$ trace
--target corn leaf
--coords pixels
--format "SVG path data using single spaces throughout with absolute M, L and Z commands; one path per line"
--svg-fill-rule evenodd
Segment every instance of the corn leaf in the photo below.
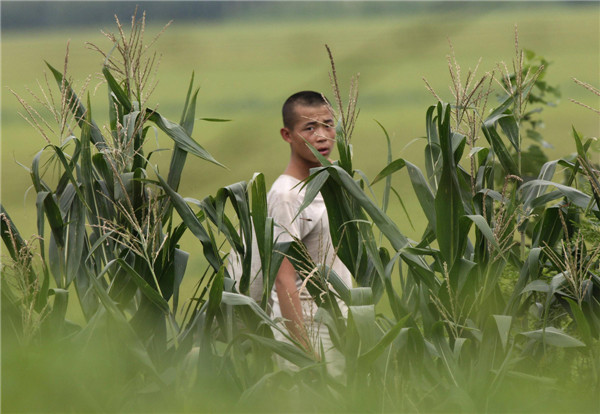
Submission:
M 132 105 L 127 95 L 116 80 L 112 75 L 106 65 L 102 67 L 102 72 L 107 82 L 109 89 L 114 95 L 127 113 L 131 112 L 132 108 Z
M 83 128 L 86 123 L 85 119 L 87 110 L 81 102 L 71 87 L 68 81 L 64 80 L 64 85 L 66 89 L 66 96 L 67 102 L 73 101 L 76 104 L 69 107 L 74 107 L 74 114 L 80 127 Z M 92 119 L 89 124 L 90 130 L 91 138 L 95 145 L 100 149 L 106 148 L 106 143 L 98 127 Z M 48 67 L 51 71 L 61 89 L 63 85 L 63 75 L 49 64 L 48 62 L 45 62 Z
M 565 296 L 565 299 L 569 305 L 572 315 L 577 325 L 577 330 L 581 337 L 584 343 L 589 347 L 593 344 L 593 339 L 592 332 L 584 314 L 580 306 L 573 300 Z
M 170 121 L 163 117 L 157 112 L 147 109 L 146 112 L 146 116 L 160 128 L 164 132 L 179 145 L 181 149 L 199 157 L 200 158 L 220 166 L 224 168 L 224 165 L 214 159 L 210 153 L 209 153 L 192 138 L 191 138 L 181 126 Z
M 202 243 L 204 255 L 215 271 L 218 272 L 222 265 L 222 261 L 218 253 L 217 248 L 204 228 L 194 213 L 181 196 L 170 187 L 157 171 L 155 171 L 161 185 L 165 192 L 170 198 L 175 208 L 185 224 L 190 230 L 200 241 Z
M 441 253 L 449 269 L 451 269 L 459 254 L 460 231 L 459 227 L 460 225 L 459 221 L 464 213 L 463 202 L 460 196 L 460 190 L 456 173 L 456 167 L 454 163 L 454 155 L 452 151 L 451 133 L 450 126 L 450 106 L 439 103 L 437 108 L 438 114 L 438 129 L 443 160 L 442 174 L 440 180 L 440 184 L 435 197 L 436 235 L 439 245 Z
M 364 367 L 370 367 L 381 355 L 396 338 L 409 319 L 410 315 L 406 315 L 387 331 L 377 344 L 367 351 L 362 354 L 358 359 L 358 365 Z
M 519 174 L 518 168 L 494 127 L 484 124 L 482 127 L 483 132 L 485 137 L 491 146 L 493 150 L 505 171 L 505 174 L 510 174 L 518 176 Z
M 572 202 L 572 203 L 585 210 L 590 206 L 591 197 L 581 191 L 569 186 L 545 180 L 536 179 L 528 182 L 522 185 L 521 188 L 525 191 L 529 189 L 529 187 L 534 187 L 542 185 L 555 187 L 560 192 L 554 199 L 562 197 L 565 197 Z M 596 205 L 592 207 L 592 211 L 598 211 L 598 206 Z M 533 205 L 537 199 L 537 198 L 532 201 Z M 545 199 L 547 203 L 550 200 Z
M 536 341 L 543 342 L 549 345 L 566 348 L 571 347 L 585 347 L 586 345 L 582 342 L 566 334 L 563 330 L 552 327 L 546 327 L 546 328 L 525 332 L 521 332 L 520 334 Z

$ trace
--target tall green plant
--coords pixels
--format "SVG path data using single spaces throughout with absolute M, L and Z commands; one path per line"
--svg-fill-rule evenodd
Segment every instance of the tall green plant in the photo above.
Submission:
M 94 119 L 89 99 L 84 103 L 75 92 L 67 75 L 67 63 L 62 73 L 47 63 L 60 91 L 60 108 L 52 108 L 59 124 L 59 144 L 49 143 L 34 159 L 30 171 L 34 190 L 37 194 L 37 221 L 42 267 L 37 270 L 30 265 L 31 257 L 24 253 L 26 245 L 6 212 L 2 209 L 2 237 L 15 263 L 22 263 L 22 276 L 34 282 L 35 292 L 28 290 L 18 303 L 19 291 L 2 281 L 6 307 L 24 307 L 31 303 L 54 339 L 82 345 L 81 353 L 92 342 L 105 343 L 104 326 L 115 333 L 106 345 L 119 346 L 136 368 L 122 374 L 121 383 L 136 381 L 164 386 L 173 381 L 165 376 L 165 371 L 180 347 L 183 332 L 176 318 L 179 302 L 179 291 L 185 272 L 189 254 L 178 247 L 186 227 L 175 220 L 171 201 L 152 177 L 154 172 L 150 162 L 153 152 L 146 153 L 145 142 L 152 125 L 174 141 L 174 148 L 167 181 L 176 188 L 188 153 L 217 165 L 221 165 L 192 138 L 198 90 L 194 90 L 192 77 L 179 124 L 165 118 L 153 109 L 146 107 L 155 56 L 146 57 L 147 47 L 144 43 L 145 19 L 137 20 L 134 14 L 131 31 L 128 35 L 117 20 L 119 35 L 108 35 L 121 59 L 104 52 L 105 62 L 102 70 L 108 89 L 109 124 L 102 130 Z M 214 275 L 222 271 L 222 259 L 217 252 L 217 242 L 200 224 L 194 233 L 199 235 Z M 76 305 L 70 297 L 74 292 L 85 320 L 80 327 L 67 320 L 67 307 Z M 31 123 L 48 139 L 44 129 L 48 124 L 20 97 Z M 21 337 L 27 328 L 13 323 L 4 333 Z M 50 337 L 42 331 L 39 336 L 46 342 Z M 59 172 L 55 179 L 48 174 L 53 171 Z M 49 274 L 55 287 L 49 288 Z M 53 96 L 51 92 L 42 92 L 43 96 Z

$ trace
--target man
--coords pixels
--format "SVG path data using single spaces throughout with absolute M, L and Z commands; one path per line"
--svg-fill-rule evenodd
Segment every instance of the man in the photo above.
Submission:
M 305 190 L 301 190 L 302 182 L 310 175 L 310 169 L 322 165 L 309 148 L 309 144 L 328 159 L 335 145 L 335 120 L 328 103 L 319 92 L 303 91 L 290 96 L 283 105 L 282 111 L 284 127 L 280 130 L 281 137 L 290 145 L 290 159 L 282 175 L 277 178 L 267 196 L 268 213 L 276 222 L 275 235 L 279 241 L 288 241 L 295 238 L 303 242 L 313 262 L 317 264 L 328 264 L 340 277 L 351 288 L 351 274 L 336 255 L 330 238 L 328 217 L 323 199 L 320 194 L 297 216 L 298 211 L 304 199 Z M 283 317 L 288 332 L 309 352 L 318 357 L 321 343 L 326 351 L 331 350 L 332 346 L 327 329 L 314 319 L 317 307 L 290 261 L 285 257 L 277 274 L 272 296 L 273 304 L 273 315 Z M 275 332 L 276 338 L 283 339 L 279 333 Z M 341 303 L 343 312 L 346 307 Z

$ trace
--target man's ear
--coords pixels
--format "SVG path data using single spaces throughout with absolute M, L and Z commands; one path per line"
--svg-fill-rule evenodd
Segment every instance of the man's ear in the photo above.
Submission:
M 280 133 L 284 141 L 290 143 L 292 139 L 291 135 L 291 131 L 287 127 L 283 127 L 282 129 L 281 127 Z

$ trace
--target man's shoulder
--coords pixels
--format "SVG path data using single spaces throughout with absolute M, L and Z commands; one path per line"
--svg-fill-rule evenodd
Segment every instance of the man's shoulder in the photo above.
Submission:
M 300 194 L 302 185 L 301 181 L 289 175 L 282 174 L 275 180 L 271 187 L 269 191 L 269 195 L 272 196 L 276 195 L 286 197 L 297 198 Z

